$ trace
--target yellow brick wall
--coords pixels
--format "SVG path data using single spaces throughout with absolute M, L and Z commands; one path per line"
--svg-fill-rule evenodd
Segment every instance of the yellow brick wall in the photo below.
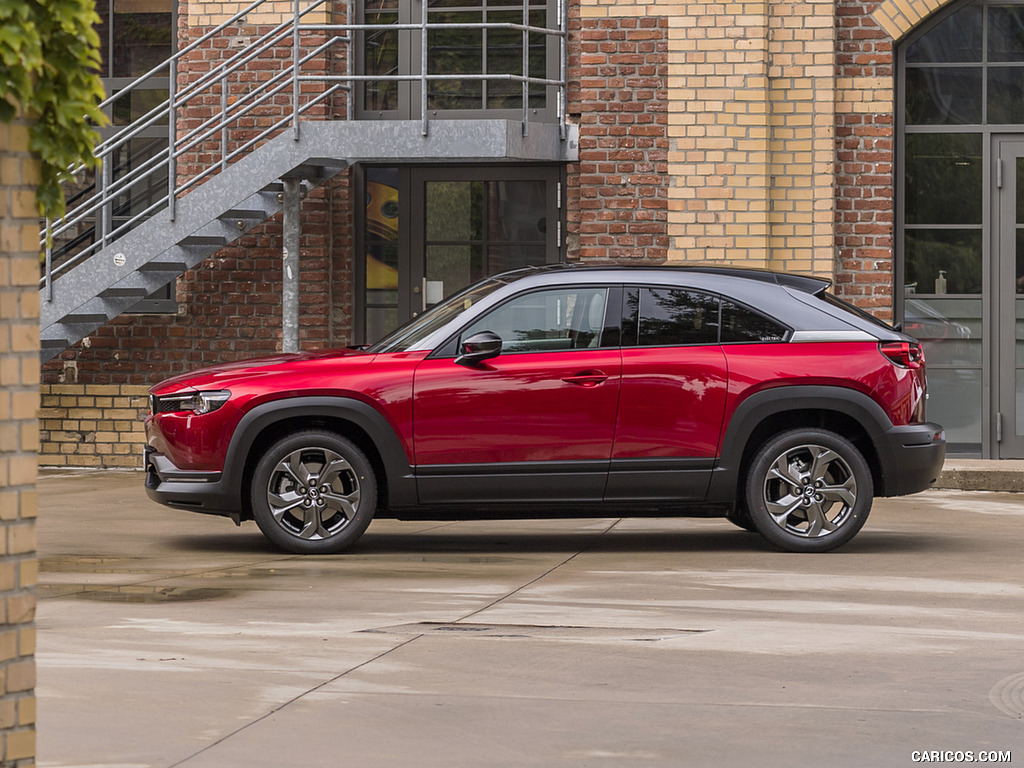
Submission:
M 205 30 L 217 26 L 231 18 L 252 4 L 250 0 L 239 1 L 231 0 L 193 0 L 187 3 L 188 13 L 186 22 L 189 27 Z M 267 0 L 262 5 L 239 20 L 239 25 L 258 26 L 275 26 L 294 17 L 295 5 L 294 0 Z M 327 23 L 331 3 L 327 2 L 303 16 L 303 23 Z M 300 11 L 310 4 L 309 0 L 301 0 Z
M 884 0 L 871 16 L 879 26 L 896 41 L 904 36 L 923 20 L 954 0 Z
M 4 620 L 0 630 L 0 766 L 29 766 L 34 764 L 36 711 L 35 686 L 35 589 L 38 573 L 35 524 L 38 503 L 36 494 L 38 433 L 37 413 L 39 376 L 38 213 L 35 203 L 35 188 L 39 180 L 39 165 L 29 150 L 29 125 L 17 120 L 11 124 L 0 123 L 0 331 L 0 597 Z
M 833 275 L 834 265 L 835 6 L 833 0 L 795 0 L 638 2 L 615 0 L 582 0 L 581 18 L 658 15 L 669 19 L 669 175 L 674 182 L 669 194 L 670 262 L 713 262 Z
M 148 387 L 141 385 L 42 384 L 40 388 L 40 419 L 41 437 L 40 462 L 43 466 L 56 467 L 63 466 L 117 468 L 141 468 L 145 442 L 144 419 L 148 411 Z

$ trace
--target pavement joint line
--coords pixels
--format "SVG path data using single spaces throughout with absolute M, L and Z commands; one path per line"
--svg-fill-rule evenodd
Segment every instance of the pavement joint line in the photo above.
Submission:
M 377 661 L 426 636 L 426 633 L 420 633 L 365 661 L 360 663 L 296 696 L 194 753 L 168 766 L 168 768 L 176 768 L 223 743 L 253 726 L 267 719 L 307 696 L 327 686 L 356 671 Z M 538 576 L 479 609 L 470 613 L 457 621 L 464 621 L 494 606 L 536 583 L 582 554 L 593 548 L 593 544 L 576 552 L 561 562 L 553 566 Z M 595 542 L 607 534 L 623 520 L 619 518 L 614 521 L 595 538 Z M 210 569 L 214 571 L 231 569 Z
M 383 658 L 420 639 L 424 635 L 417 635 L 358 664 L 328 679 L 297 695 L 253 720 L 225 735 L 210 744 L 180 760 L 168 766 L 168 768 L 176 768 L 229 740 L 239 734 L 271 717 L 304 698 L 354 672 Z
M 467 614 L 461 618 L 449 623 L 455 623 L 464 622 L 488 610 L 540 581 L 552 573 L 570 562 L 580 555 L 593 549 L 594 543 L 576 552 L 561 562 L 553 566 L 541 574 L 488 604 Z M 615 520 L 603 531 L 595 537 L 594 542 L 602 538 L 625 519 L 620 518 Z

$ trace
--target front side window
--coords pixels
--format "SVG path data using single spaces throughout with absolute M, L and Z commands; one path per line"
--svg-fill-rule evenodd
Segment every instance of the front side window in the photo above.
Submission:
M 608 293 L 606 288 L 578 287 L 532 292 L 514 298 L 475 322 L 461 334 L 463 339 L 481 331 L 492 331 L 502 338 L 502 352 L 530 352 L 596 348 L 601 347 Z

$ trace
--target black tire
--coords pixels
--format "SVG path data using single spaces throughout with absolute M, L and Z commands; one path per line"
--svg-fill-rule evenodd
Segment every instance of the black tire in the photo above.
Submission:
M 751 521 L 761 535 L 775 546 L 790 552 L 824 552 L 836 549 L 850 541 L 866 522 L 873 500 L 872 475 L 862 455 L 852 443 L 840 435 L 821 429 L 805 428 L 787 431 L 772 437 L 755 454 L 746 478 L 745 494 Z
M 757 533 L 758 529 L 754 525 L 744 504 L 739 504 L 728 512 L 725 517 L 731 523 L 747 532 Z
M 331 554 L 340 552 L 354 544 L 366 529 L 375 514 L 377 494 L 376 482 L 372 466 L 363 452 L 349 440 L 330 431 L 308 430 L 285 437 L 274 444 L 262 455 L 255 469 L 250 494 L 255 521 L 265 536 L 278 547 L 295 554 Z

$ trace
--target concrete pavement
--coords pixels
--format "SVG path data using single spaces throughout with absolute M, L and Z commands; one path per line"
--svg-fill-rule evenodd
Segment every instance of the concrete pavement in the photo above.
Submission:
M 858 539 L 837 553 L 804 556 L 774 552 L 756 536 L 715 520 L 610 520 L 453 523 L 374 522 L 354 552 L 336 557 L 296 557 L 272 550 L 255 528 L 152 505 L 141 490 L 141 472 L 63 472 L 41 478 L 39 531 L 38 764 L 42 768 L 390 766 L 616 766 L 907 766 L 916 750 L 945 750 L 1024 754 L 1024 496 L 937 490 L 904 499 L 879 500 Z

